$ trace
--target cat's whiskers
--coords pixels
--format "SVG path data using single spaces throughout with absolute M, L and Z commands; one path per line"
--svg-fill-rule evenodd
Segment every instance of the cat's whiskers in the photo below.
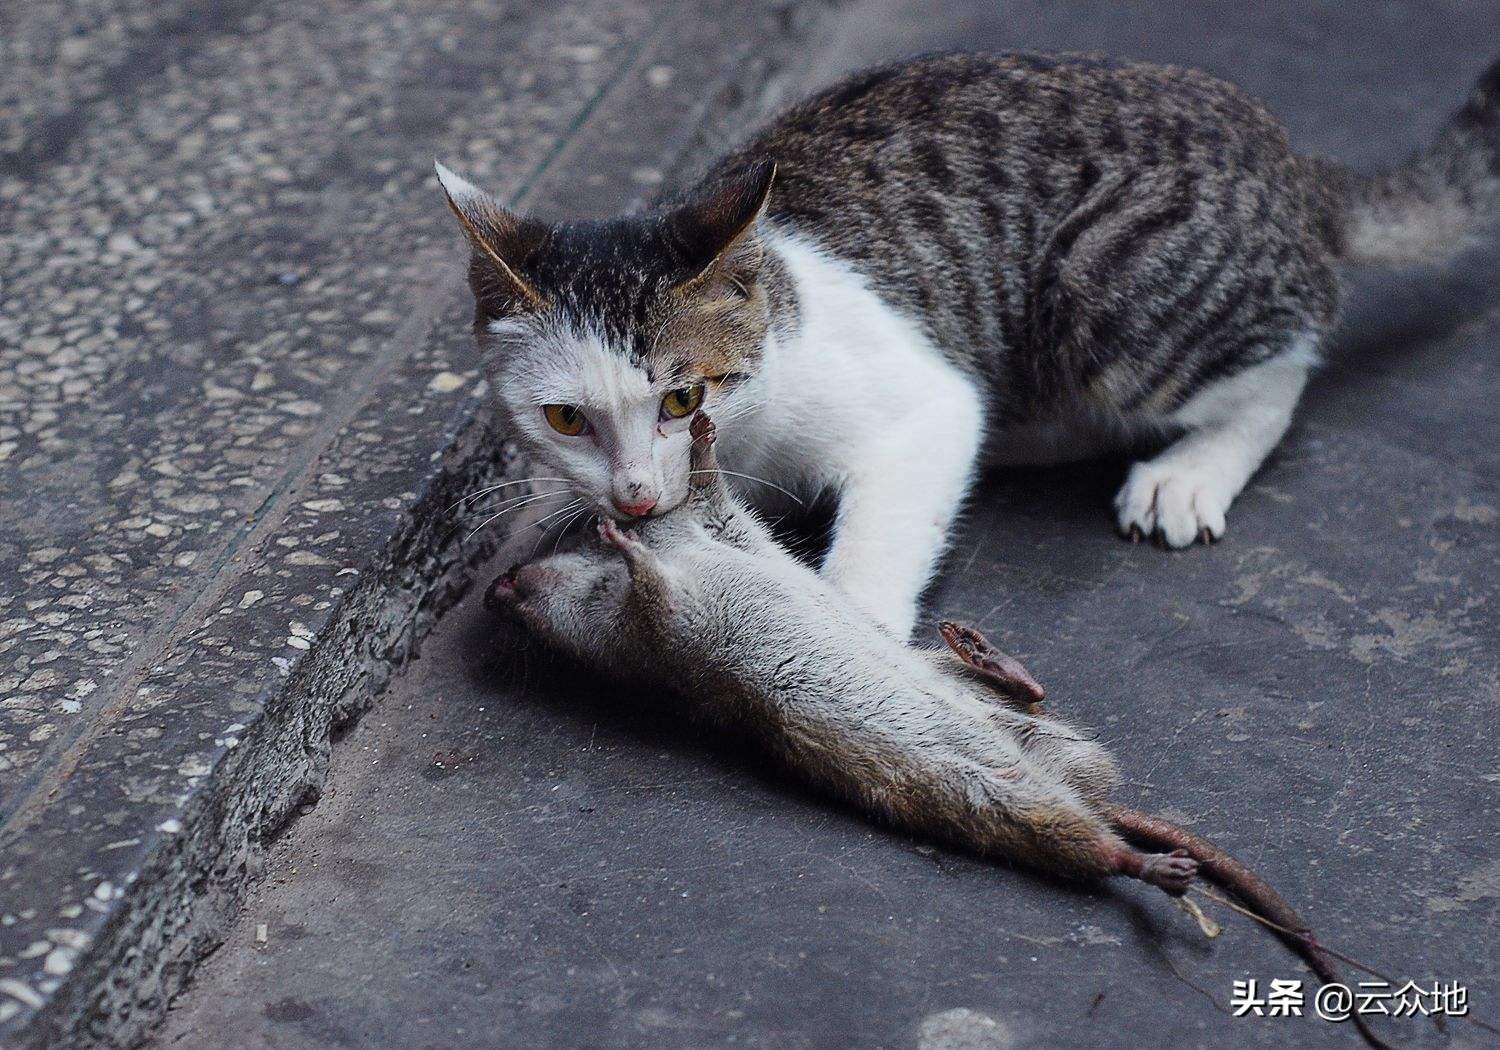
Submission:
M 582 508 L 564 522 L 563 526 L 558 530 L 558 534 L 554 542 L 554 546 L 551 553 L 555 555 L 561 540 L 575 521 L 582 515 L 588 512 L 592 503 Z M 596 512 L 593 518 L 597 518 Z
M 758 400 L 746 398 L 739 398 L 716 405 L 712 414 L 713 419 L 716 425 L 722 425 L 730 423 L 762 407 L 764 402 Z
M 804 501 L 794 493 L 766 479 L 752 475 L 721 468 L 714 470 L 699 470 L 689 471 L 690 475 L 712 474 L 716 473 L 745 479 L 765 485 L 780 492 L 801 506 L 805 506 Z
M 465 542 L 500 518 L 524 507 L 547 499 L 560 498 L 567 496 L 571 489 L 558 492 L 551 492 L 512 498 L 511 505 L 505 507 L 489 517 L 465 537 Z
M 542 525 L 542 521 L 537 523 L 541 527 L 541 533 L 533 544 L 529 556 L 534 558 L 538 550 L 549 534 L 555 530 L 557 534 L 554 549 L 555 554 L 557 544 L 567 532 L 571 524 L 581 515 L 588 512 L 593 504 L 584 498 L 572 502 L 559 511 L 549 515 L 548 518 L 555 518 L 560 514 L 568 515 L 561 521 L 552 525 Z
M 445 509 L 445 513 L 451 511 L 462 504 L 479 498 L 487 494 L 504 488 L 536 482 L 568 482 L 569 479 L 557 477 L 531 477 L 502 482 L 487 486 L 476 491 L 465 495 Z
M 471 508 L 464 513 L 487 513 L 536 501 L 537 497 L 566 495 L 573 490 L 569 489 L 555 490 L 538 493 L 525 493 L 510 497 L 483 507 Z
M 580 515 L 587 512 L 593 504 L 587 493 L 571 489 L 578 495 L 562 507 L 548 514 L 533 524 L 542 531 L 531 549 L 530 555 L 534 557 L 538 548 L 545 540 L 547 535 L 555 529 L 558 530 L 558 541 L 565 534 L 569 525 Z M 570 515 L 559 525 L 548 525 L 547 523 L 563 515 Z
M 581 497 L 577 497 L 566 504 L 561 508 L 550 513 L 536 522 L 535 527 L 546 531 L 546 523 L 577 508 L 582 503 L 586 501 Z
M 557 529 L 559 541 L 566 530 L 568 523 L 579 514 L 586 512 L 589 505 L 585 500 L 575 499 L 559 510 L 552 513 L 536 523 L 540 532 L 530 551 L 529 556 L 534 558 L 540 546 L 553 531 Z M 558 524 L 547 525 L 546 522 L 560 515 L 570 515 Z

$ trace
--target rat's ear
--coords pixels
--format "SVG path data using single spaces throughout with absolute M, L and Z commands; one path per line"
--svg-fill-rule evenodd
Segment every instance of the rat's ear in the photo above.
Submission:
M 523 276 L 525 260 L 541 243 L 547 234 L 547 226 L 510 213 L 492 196 L 435 161 L 435 169 L 448 203 L 470 243 L 472 250 L 469 278 L 480 317 L 489 320 L 544 309 L 547 305 L 545 297 Z
M 761 160 L 734 171 L 695 191 L 686 201 L 677 205 L 665 216 L 665 232 L 676 258 L 680 275 L 673 288 L 682 291 L 700 287 L 717 274 L 740 286 L 754 279 L 761 257 L 761 246 L 755 235 L 756 224 L 766 209 L 777 167 L 773 161 Z

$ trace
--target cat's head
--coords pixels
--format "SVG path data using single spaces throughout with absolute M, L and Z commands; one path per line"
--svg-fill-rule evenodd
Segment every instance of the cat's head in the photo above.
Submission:
M 689 479 L 689 420 L 701 406 L 727 422 L 758 399 L 756 379 L 771 324 L 763 248 L 757 230 L 774 178 L 774 164 L 760 161 L 720 177 L 685 198 L 647 213 L 599 222 L 542 223 L 507 212 L 493 197 L 438 164 L 439 180 L 472 248 L 469 277 L 476 304 L 475 327 L 484 363 L 510 434 L 526 448 L 535 462 L 564 478 L 602 513 L 619 520 L 667 512 L 687 498 Z

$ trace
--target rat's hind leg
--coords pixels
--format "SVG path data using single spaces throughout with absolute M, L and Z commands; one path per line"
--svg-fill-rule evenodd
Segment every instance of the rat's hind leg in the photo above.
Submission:
M 1087 823 L 1078 821 L 1070 811 L 1050 816 L 1035 827 L 1042 856 L 1036 859 L 1065 875 L 1092 877 L 1124 876 L 1137 879 L 1157 887 L 1172 896 L 1183 896 L 1198 873 L 1199 864 L 1182 849 L 1165 854 L 1141 852 L 1111 833 L 1098 833 Z
M 1020 661 L 998 650 L 977 629 L 949 621 L 939 623 L 939 632 L 957 657 L 976 671 L 1005 697 L 1030 713 L 1036 714 L 1045 696 L 1043 687 L 1032 677 Z
M 1315 358 L 1315 337 L 1306 334 L 1274 357 L 1201 389 L 1169 417 L 1169 422 L 1189 430 L 1155 458 L 1134 464 L 1114 502 L 1119 530 L 1133 540 L 1152 536 L 1170 548 L 1183 548 L 1198 540 L 1209 544 L 1225 535 L 1227 509 L 1265 458 L 1285 434 Z
M 1097 878 L 1119 876 L 1135 878 L 1156 886 L 1172 896 L 1183 896 L 1198 871 L 1198 862 L 1184 849 L 1175 849 L 1168 853 L 1147 853 L 1132 846 L 1094 810 L 1086 808 L 1067 794 L 1065 788 L 1040 805 L 1014 807 L 1012 811 L 1035 838 L 1043 863 L 1049 861 L 1061 873 Z
M 1045 777 L 1024 776 L 1017 782 L 991 777 L 988 792 L 1004 804 L 990 811 L 1001 817 L 991 828 L 990 844 L 998 851 L 1066 877 L 1092 880 L 1118 876 L 1140 879 L 1174 896 L 1183 895 L 1197 873 L 1198 863 L 1184 851 L 1161 854 L 1143 852 L 1131 846 L 1063 786 L 1044 787 Z M 1040 786 L 1045 797 L 1035 797 Z
M 1180 897 L 1184 895 L 1198 873 L 1199 864 L 1181 848 L 1166 854 L 1142 853 L 1127 845 L 1119 850 L 1114 859 L 1117 874 L 1139 879 L 1159 888 L 1171 896 Z
M 1015 732 L 1024 752 L 1035 762 L 1049 771 L 1094 805 L 1104 805 L 1118 785 L 1119 775 L 1115 761 L 1106 748 L 1066 724 L 1051 718 L 1036 718 L 1032 717 Z
M 975 681 L 992 687 L 1005 706 L 991 709 L 990 721 L 1021 746 L 1028 757 L 1093 803 L 1102 803 L 1119 780 L 1113 758 L 1102 746 L 1059 720 L 1039 716 L 1043 689 L 1018 660 L 996 649 L 977 629 L 944 620 L 938 629 L 953 652 L 933 651 L 934 660 L 958 658 Z

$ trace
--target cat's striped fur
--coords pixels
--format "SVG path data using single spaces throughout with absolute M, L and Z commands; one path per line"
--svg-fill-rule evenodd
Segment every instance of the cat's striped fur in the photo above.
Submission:
M 1299 337 L 1321 338 L 1338 313 L 1340 259 L 1387 263 L 1425 261 L 1450 251 L 1495 203 L 1500 64 L 1492 67 L 1433 148 L 1388 175 L 1362 179 L 1327 161 L 1297 156 L 1279 122 L 1238 87 L 1198 71 L 1080 56 L 954 54 L 890 65 L 855 76 L 790 111 L 717 166 L 708 178 L 731 178 L 769 157 L 779 166 L 766 217 L 773 226 L 794 230 L 868 275 L 881 296 L 924 323 L 943 352 L 985 377 L 997 429 L 1051 412 L 1061 403 L 1082 402 L 1122 413 L 1168 413 L 1210 383 L 1273 356 Z
M 979 462 L 1065 460 L 1146 432 L 1172 439 L 1160 456 L 1134 465 L 1115 502 L 1119 529 L 1177 547 L 1222 536 L 1229 505 L 1282 434 L 1339 309 L 1342 264 L 1429 262 L 1494 215 L 1500 194 L 1500 62 L 1490 67 L 1429 149 L 1394 171 L 1369 177 L 1293 152 L 1279 123 L 1244 92 L 1203 72 L 1079 56 L 957 54 L 912 60 L 856 75 L 776 118 L 690 190 L 645 214 L 601 222 L 548 224 L 517 218 L 445 168 L 439 174 L 472 244 L 477 331 L 510 432 L 611 516 L 645 505 L 668 511 L 687 495 L 687 426 L 657 410 L 665 394 L 702 381 L 705 407 L 721 422 L 720 456 L 728 469 L 763 479 L 744 488 L 750 498 L 837 489 L 842 501 L 824 571 L 856 605 L 904 637 Z M 563 437 L 541 422 L 543 404 L 577 405 L 589 428 Z

